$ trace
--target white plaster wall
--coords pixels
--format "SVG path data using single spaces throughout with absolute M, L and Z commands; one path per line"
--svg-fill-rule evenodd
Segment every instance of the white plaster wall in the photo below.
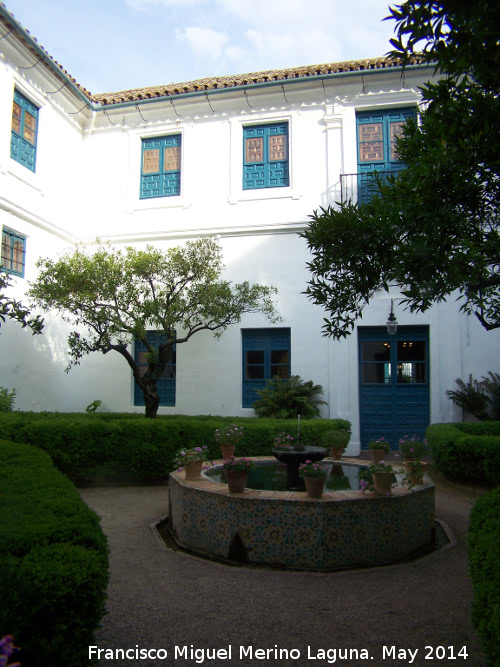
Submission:
M 17 280 L 12 295 L 22 299 L 26 282 L 34 278 L 37 256 L 54 256 L 79 240 L 92 241 L 96 237 L 141 246 L 151 242 L 165 248 L 208 233 L 219 238 L 226 265 L 224 277 L 237 283 L 246 280 L 278 287 L 277 308 L 283 320 L 272 326 L 260 315 L 248 315 L 217 339 L 207 332 L 199 333 L 177 350 L 177 402 L 175 408 L 160 408 L 160 413 L 248 415 L 253 411 L 241 407 L 242 360 L 241 329 L 275 326 L 291 328 L 291 372 L 323 386 L 328 405 L 321 410 L 323 416 L 348 418 L 353 424 L 353 437 L 347 453 L 356 454 L 359 448 L 358 348 L 356 331 L 344 341 L 333 341 L 322 336 L 323 311 L 305 297 L 308 253 L 305 243 L 297 234 L 314 210 L 339 200 L 339 174 L 357 172 L 355 109 L 412 104 L 418 100 L 417 86 L 422 83 L 421 73 L 411 69 L 402 78 L 398 72 L 382 71 L 333 78 L 323 83 L 309 79 L 299 85 L 251 90 L 246 99 L 238 89 L 211 96 L 211 108 L 204 97 L 176 101 L 175 111 L 168 101 L 142 105 L 140 116 L 134 106 L 123 109 L 108 109 L 108 113 L 67 115 L 64 110 L 77 109 L 81 101 L 44 94 L 56 84 L 38 68 L 23 74 L 10 66 L 3 55 L 0 66 L 0 223 L 27 236 L 26 279 Z M 91 354 L 66 375 L 68 328 L 56 313 L 50 313 L 42 336 L 35 337 L 10 321 L 0 328 L 0 386 L 17 389 L 16 407 L 28 410 L 82 410 L 96 398 L 102 401 L 102 410 L 143 412 L 143 408 L 133 406 L 133 382 L 129 368 L 119 353 Z M 431 365 L 431 422 L 460 420 L 462 414 L 445 395 L 457 377 L 480 376 L 494 369 L 500 350 L 500 332 L 485 332 L 475 318 L 462 315 L 453 299 L 422 314 L 412 314 L 400 307 L 396 290 L 380 294 L 367 306 L 359 326 L 380 326 L 385 324 L 393 297 L 400 325 L 429 325 Z M 242 125 L 286 119 L 289 124 L 291 187 L 259 191 L 242 191 Z M 181 197 L 139 200 L 141 137 L 182 132 L 182 164 Z M 10 159 L 10 118 L 14 85 L 40 106 L 39 137 L 35 175 Z

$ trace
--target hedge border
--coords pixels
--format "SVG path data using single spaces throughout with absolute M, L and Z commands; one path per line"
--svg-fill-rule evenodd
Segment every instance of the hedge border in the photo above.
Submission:
M 500 665 L 500 570 L 498 566 L 500 559 L 500 487 L 489 492 L 476 502 L 471 512 L 468 536 L 468 553 L 469 571 L 473 586 L 472 621 L 477 630 L 489 665 Z
M 169 472 L 173 470 L 176 453 L 181 449 L 190 446 L 207 446 L 210 457 L 217 460 L 222 456 L 214 437 L 215 428 L 232 423 L 243 426 L 243 437 L 236 450 L 236 456 L 256 456 L 269 454 L 275 436 L 282 431 L 292 434 L 297 433 L 297 420 L 291 420 L 205 416 L 162 416 L 152 420 L 136 414 L 29 413 L 0 413 L 0 432 L 11 440 L 31 444 L 44 450 L 49 454 L 57 468 L 78 485 L 116 483 L 162 484 L 167 482 Z M 322 433 L 333 428 L 350 428 L 350 422 L 342 419 L 301 419 L 301 434 L 305 440 L 315 442 L 319 440 Z
M 0 626 L 3 632 L 12 634 L 22 649 L 20 659 L 24 667 L 58 667 L 64 665 L 89 667 L 87 648 L 105 612 L 106 589 L 108 582 L 108 547 L 97 514 L 85 505 L 74 485 L 55 468 L 48 454 L 33 446 L 0 440 L 0 506 L 2 518 L 0 525 L 0 579 L 5 583 L 0 608 Z
M 500 422 L 479 422 L 477 423 L 458 423 L 434 424 L 428 427 L 426 437 L 429 444 L 435 466 L 445 476 L 461 481 L 475 483 L 488 487 L 500 486 Z

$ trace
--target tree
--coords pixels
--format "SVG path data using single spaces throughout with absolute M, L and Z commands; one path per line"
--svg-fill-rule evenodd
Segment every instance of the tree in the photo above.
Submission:
M 135 381 L 143 392 L 147 417 L 156 418 L 159 401 L 156 384 L 172 357 L 173 346 L 187 342 L 195 334 L 204 330 L 212 331 L 217 337 L 232 324 L 239 322 L 244 313 L 263 313 L 272 323 L 278 319 L 271 297 L 276 292 L 275 288 L 246 283 L 233 285 L 219 278 L 223 268 L 220 248 L 214 240 L 208 238 L 186 243 L 184 247 L 176 247 L 165 251 L 149 246 L 141 251 L 130 247 L 123 250 L 100 244 L 94 253 L 79 247 L 56 260 L 42 259 L 37 263 L 40 273 L 27 293 L 45 312 L 55 308 L 75 328 L 69 335 L 70 368 L 91 352 L 99 351 L 105 354 L 113 350 L 122 355 L 130 367 Z M 129 348 L 134 340 L 142 341 L 147 350 L 147 368 L 142 372 Z M 167 334 L 167 341 L 155 347 L 147 339 L 147 329 Z
M 29 309 L 20 302 L 13 299 L 4 294 L 4 290 L 12 286 L 10 275 L 0 270 L 0 321 L 4 323 L 7 318 L 19 322 L 23 328 L 27 327 L 31 329 L 33 335 L 41 333 L 43 328 L 43 320 L 39 315 L 32 317 Z
M 419 122 L 408 120 L 396 147 L 404 167 L 399 174 L 376 178 L 376 193 L 372 200 L 358 207 L 350 202 L 313 212 L 311 225 L 303 235 L 312 253 L 312 260 L 308 265 L 312 275 L 305 293 L 328 312 L 324 327 L 325 334 L 340 338 L 349 334 L 365 306 L 380 289 L 388 290 L 391 283 L 398 283 L 409 310 L 423 312 L 457 291 L 461 310 L 475 315 L 486 330 L 500 328 L 500 130 L 498 120 L 500 116 L 500 5 L 482 0 L 473 3 L 469 0 L 409 0 L 391 9 L 391 18 L 397 21 L 392 57 L 400 56 L 403 66 L 413 63 L 417 48 L 422 49 L 419 59 L 433 64 L 442 78 L 436 83 L 427 83 L 422 89 L 424 108 L 419 115 Z

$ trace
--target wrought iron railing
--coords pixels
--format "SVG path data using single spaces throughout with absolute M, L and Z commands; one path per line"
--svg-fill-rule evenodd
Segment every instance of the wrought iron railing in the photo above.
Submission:
M 349 201 L 360 204 L 368 202 L 377 191 L 377 182 L 376 177 L 387 178 L 391 173 L 394 174 L 394 171 L 379 171 L 375 172 L 365 172 L 340 175 L 341 195 L 341 200 L 343 203 Z

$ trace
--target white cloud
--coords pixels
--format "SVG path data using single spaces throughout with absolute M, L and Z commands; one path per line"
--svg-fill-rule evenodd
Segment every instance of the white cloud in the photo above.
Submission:
M 134 10 L 145 11 L 152 8 L 181 8 L 191 7 L 195 5 L 210 3 L 213 0 L 124 0 L 126 6 L 127 6 Z
M 224 50 L 228 42 L 228 36 L 223 33 L 207 28 L 192 27 L 188 27 L 182 30 L 176 30 L 176 37 L 178 41 L 185 42 L 198 59 L 219 62 L 224 56 Z

